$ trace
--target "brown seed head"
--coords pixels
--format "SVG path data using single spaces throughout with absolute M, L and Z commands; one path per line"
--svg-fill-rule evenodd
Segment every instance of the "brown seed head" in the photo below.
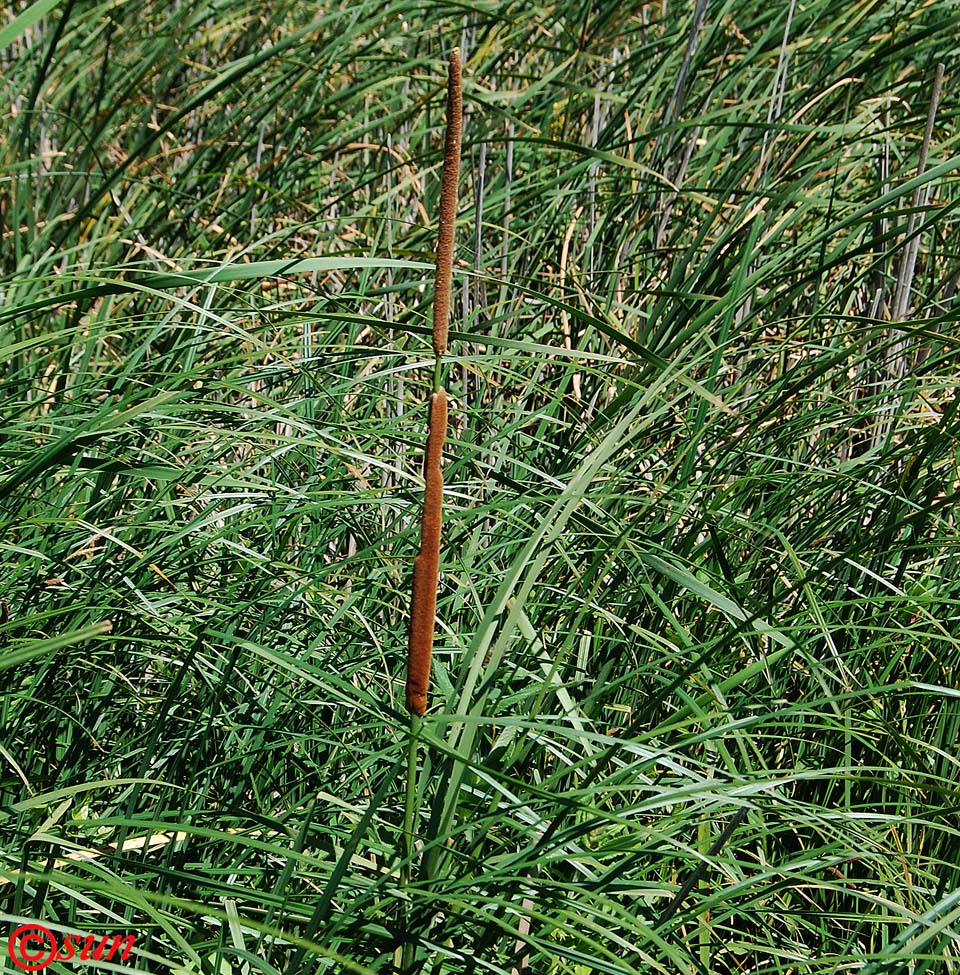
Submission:
M 448 73 L 447 119 L 443 167 L 442 171 L 438 245 L 436 265 L 433 324 L 433 346 L 436 357 L 446 353 L 450 311 L 450 298 L 454 242 L 454 230 L 457 206 L 457 193 L 462 134 L 462 99 L 461 58 L 459 49 L 454 49 L 450 58 Z
M 424 464 L 426 486 L 422 516 L 420 552 L 415 559 L 412 591 L 406 693 L 408 710 L 422 716 L 426 709 L 434 637 L 441 528 L 443 483 L 441 465 L 443 447 L 447 430 L 448 404 L 446 391 L 442 388 L 430 398 L 429 432 Z

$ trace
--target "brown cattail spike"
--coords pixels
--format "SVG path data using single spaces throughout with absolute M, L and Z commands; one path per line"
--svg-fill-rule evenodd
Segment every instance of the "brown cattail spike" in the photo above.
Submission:
M 462 101 L 461 58 L 459 49 L 454 49 L 450 58 L 448 76 L 447 119 L 443 167 L 442 172 L 438 246 L 437 253 L 433 318 L 433 348 L 436 356 L 443 356 L 446 351 L 450 311 L 450 298 L 454 242 L 454 232 L 457 204 L 457 191 L 462 135 Z
M 406 692 L 408 710 L 422 717 L 426 708 L 434 636 L 441 527 L 443 486 L 441 466 L 442 453 L 447 429 L 448 406 L 446 391 L 442 388 L 430 398 L 429 432 L 424 464 L 426 486 L 421 525 L 421 538 L 420 551 L 415 560 L 412 593 Z

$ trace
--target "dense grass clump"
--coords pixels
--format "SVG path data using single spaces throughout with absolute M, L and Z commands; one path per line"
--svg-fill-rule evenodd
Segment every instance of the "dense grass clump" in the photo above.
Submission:
M 960 760 L 957 285 L 960 278 L 957 0 L 559 4 L 188 3 L 16 2 L 0 22 L 0 346 L 0 555 L 2 559 L 0 889 L 8 931 L 35 920 L 57 934 L 132 932 L 137 948 L 116 972 L 558 974 L 948 972 L 960 968 Z M 433 370 L 431 310 L 448 54 L 458 45 L 464 53 L 464 135 L 451 324 L 442 380 L 449 398 L 437 635 L 413 801 L 405 793 L 410 730 L 403 692 L 407 618 L 424 483 L 419 470 Z M 415 809 L 416 847 L 404 843 L 404 809 Z

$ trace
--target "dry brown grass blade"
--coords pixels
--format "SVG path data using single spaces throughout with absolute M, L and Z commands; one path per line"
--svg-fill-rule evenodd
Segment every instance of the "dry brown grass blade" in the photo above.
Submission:
M 436 357 L 443 356 L 446 351 L 450 309 L 450 298 L 454 243 L 454 230 L 457 206 L 457 191 L 460 160 L 462 129 L 462 102 L 461 57 L 459 49 L 454 49 L 450 58 L 448 74 L 447 120 L 441 188 L 439 231 L 435 280 L 435 290 L 433 314 L 433 346 Z
M 443 446 L 446 437 L 448 410 L 446 391 L 442 388 L 431 396 L 428 442 L 424 462 L 426 488 L 421 524 L 421 545 L 414 566 L 409 637 L 406 695 L 408 710 L 422 717 L 426 708 L 434 636 L 442 511 L 443 484 L 441 466 Z

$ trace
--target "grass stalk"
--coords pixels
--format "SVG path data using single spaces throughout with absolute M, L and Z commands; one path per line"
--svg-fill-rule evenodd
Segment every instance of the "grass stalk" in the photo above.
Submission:
M 920 244 L 919 234 L 915 233 L 916 223 L 929 198 L 931 191 L 931 186 L 922 184 L 917 186 L 914 192 L 905 235 L 905 245 L 898 271 L 898 278 L 892 318 L 894 322 L 904 321 L 908 314 L 915 270 Z M 918 177 L 923 175 L 927 168 L 927 160 L 942 89 L 945 68 L 943 63 L 937 63 L 931 89 L 931 95 L 916 173 Z
M 408 740 L 403 832 L 404 847 L 400 870 L 401 887 L 408 891 L 411 880 L 411 869 L 415 852 L 416 783 L 417 755 L 417 747 L 421 722 L 421 717 L 411 713 L 410 734 Z M 408 898 L 404 903 L 403 942 L 400 971 L 405 972 L 411 971 L 415 958 L 415 944 L 410 935 L 410 903 Z

